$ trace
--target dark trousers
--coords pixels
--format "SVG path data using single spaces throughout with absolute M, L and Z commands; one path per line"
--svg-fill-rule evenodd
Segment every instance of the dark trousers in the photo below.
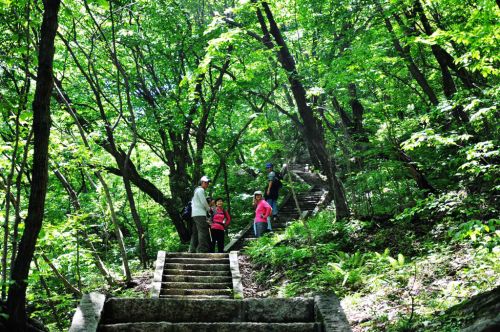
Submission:
M 224 249 L 224 239 L 225 235 L 224 230 L 215 229 L 211 229 L 212 239 L 212 252 L 215 252 L 215 247 L 217 243 L 217 249 L 219 253 L 222 253 Z

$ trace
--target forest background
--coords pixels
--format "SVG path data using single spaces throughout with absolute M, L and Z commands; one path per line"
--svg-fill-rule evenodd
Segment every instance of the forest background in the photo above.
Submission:
M 26 319 L 26 312 L 54 330 L 65 330 L 80 295 L 96 289 L 125 295 L 141 273 L 147 274 L 158 250 L 185 251 L 189 231 L 179 214 L 203 173 L 212 177 L 211 196 L 224 196 L 234 219 L 229 235 L 234 234 L 251 220 L 250 193 L 265 186 L 264 166 L 269 160 L 279 166 L 305 154 L 314 170 L 325 175 L 334 212 L 320 215 L 318 236 L 300 232 L 289 260 L 276 239 L 258 243 L 248 251 L 266 276 L 280 270 L 287 279 L 297 277 L 283 292 L 291 296 L 309 292 L 314 287 L 344 295 L 359 289 L 371 257 L 385 248 L 402 266 L 442 247 L 453 254 L 466 247 L 484 272 L 464 294 L 468 296 L 498 286 L 498 259 L 499 195 L 498 52 L 500 3 L 496 1 L 418 0 L 171 1 L 117 0 L 18 1 L 0 0 L 0 113 L 0 213 L 2 318 Z M 307 270 L 299 277 L 285 274 L 297 264 L 314 264 L 328 263 L 330 277 L 314 282 L 318 270 Z M 297 280 L 312 280 L 311 289 L 299 287 Z M 51 121 L 40 122 L 39 114 L 47 116 L 50 107 Z M 319 260 L 317 247 L 324 244 L 323 255 Z M 356 263 L 350 267 L 339 264 L 350 259 Z M 401 234 L 399 241 L 389 240 L 391 234 Z M 315 242 L 301 243 L 300 234 Z M 45 134 L 36 125 L 45 124 Z M 350 270 L 359 276 L 350 280 Z

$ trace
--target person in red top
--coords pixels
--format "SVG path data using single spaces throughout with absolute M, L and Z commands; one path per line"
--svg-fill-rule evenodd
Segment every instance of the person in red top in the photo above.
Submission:
M 267 228 L 267 218 L 272 214 L 272 209 L 270 205 L 263 199 L 261 191 L 255 191 L 254 194 L 253 204 L 256 209 L 255 211 L 254 228 L 255 235 L 257 238 L 261 236 L 266 232 Z
M 216 204 L 214 213 L 212 217 L 211 229 L 212 241 L 212 252 L 215 252 L 216 243 L 219 254 L 223 252 L 224 246 L 225 231 L 230 224 L 231 218 L 229 214 L 223 207 L 223 198 L 219 197 L 215 199 L 215 204 Z

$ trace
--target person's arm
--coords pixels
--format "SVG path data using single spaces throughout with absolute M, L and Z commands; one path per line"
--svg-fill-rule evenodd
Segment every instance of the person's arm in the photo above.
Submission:
M 272 213 L 272 207 L 268 204 L 267 204 L 265 212 L 266 212 L 264 218 L 268 218 Z
M 272 186 L 273 181 L 271 179 L 268 183 L 268 186 L 266 194 L 268 195 L 270 194 L 270 190 Z
M 231 221 L 231 217 L 228 211 L 226 210 L 225 209 L 224 213 L 226 220 L 225 225 L 226 227 L 229 226 L 229 225 Z

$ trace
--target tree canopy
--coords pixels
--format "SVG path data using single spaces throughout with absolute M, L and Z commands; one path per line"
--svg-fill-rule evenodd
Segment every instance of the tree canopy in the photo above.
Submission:
M 0 102 L 0 211 L 2 246 L 2 303 L 11 301 L 19 279 L 15 267 L 24 264 L 29 270 L 26 298 L 31 316 L 40 319 L 53 330 L 66 329 L 72 309 L 82 292 L 100 288 L 113 289 L 133 284 L 133 275 L 150 267 L 158 250 L 184 250 L 191 231 L 179 215 L 203 174 L 213 179 L 210 195 L 225 197 L 234 219 L 230 236 L 251 221 L 252 209 L 247 195 L 265 186 L 264 165 L 270 161 L 280 165 L 304 159 L 325 176 L 335 220 L 438 220 L 449 216 L 464 237 L 489 234 L 483 245 L 492 250 L 498 246 L 498 191 L 500 187 L 500 128 L 498 120 L 499 1 L 420 0 L 304 0 L 284 1 L 70 0 L 58 1 L 4 0 L 0 2 Z M 47 145 L 43 151 L 37 113 L 46 117 Z M 52 62 L 45 58 L 51 39 L 55 49 Z M 45 89 L 46 105 L 41 107 L 39 89 Z M 48 194 L 35 197 L 37 188 L 46 188 Z M 23 237 L 33 239 L 32 248 L 23 245 Z M 11 307 L 3 309 L 12 318 Z M 36 216 L 38 229 L 31 227 Z M 32 205 L 38 203 L 38 214 Z

